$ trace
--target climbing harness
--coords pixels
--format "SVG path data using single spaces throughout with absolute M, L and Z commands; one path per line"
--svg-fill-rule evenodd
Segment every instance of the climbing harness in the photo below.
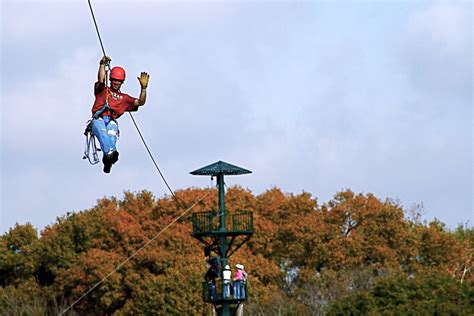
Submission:
M 108 103 L 108 90 L 107 88 L 106 97 L 106 102 L 102 108 L 98 111 L 93 114 L 93 119 L 98 119 L 102 113 L 106 111 L 107 109 L 110 112 L 112 112 L 110 107 Z
M 97 152 L 102 150 L 96 146 L 96 138 L 92 131 L 92 127 L 93 121 L 92 119 L 87 122 L 87 124 L 84 133 L 86 140 L 83 159 L 88 159 L 89 163 L 93 165 L 94 165 L 100 162 Z M 90 152 L 92 148 L 92 157 L 90 156 L 91 152 Z

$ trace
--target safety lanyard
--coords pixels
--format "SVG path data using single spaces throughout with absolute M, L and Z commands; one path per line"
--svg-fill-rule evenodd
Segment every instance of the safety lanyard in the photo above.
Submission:
M 93 118 L 96 119 L 98 119 L 102 113 L 106 110 L 109 110 L 109 112 L 112 112 L 110 108 L 108 100 L 109 100 L 109 96 L 110 92 L 108 88 L 108 79 L 110 68 L 109 64 L 107 63 L 105 66 L 106 70 L 105 77 L 105 88 L 104 86 L 105 92 L 105 103 L 103 107 L 100 110 L 93 114 Z

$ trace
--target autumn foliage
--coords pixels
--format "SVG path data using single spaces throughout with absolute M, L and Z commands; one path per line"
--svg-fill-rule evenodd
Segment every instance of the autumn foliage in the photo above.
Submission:
M 232 187 L 226 193 L 226 210 L 250 210 L 254 212 L 254 234 L 250 241 L 230 258 L 231 263 L 243 263 L 249 275 L 249 300 L 245 308 L 246 313 L 253 315 L 313 315 L 378 314 L 404 307 L 408 312 L 419 297 L 419 306 L 438 300 L 442 311 L 473 313 L 474 277 L 472 271 L 473 264 L 474 230 L 463 225 L 451 232 L 440 222 L 423 223 L 416 219 L 407 219 L 401 206 L 390 200 L 382 201 L 371 194 L 356 194 L 349 190 L 337 193 L 331 201 L 321 205 L 309 193 L 285 194 L 276 187 L 256 196 L 241 187 Z M 164 228 L 184 211 L 169 195 L 157 199 L 148 190 L 136 193 L 126 192 L 122 200 L 113 197 L 100 199 L 94 208 L 80 212 L 68 213 L 39 234 L 31 224 L 17 225 L 0 237 L 0 314 L 17 315 L 58 314 L 88 292 L 67 314 L 116 315 L 202 315 L 210 310 L 201 300 L 201 282 L 207 268 L 201 244 L 192 237 L 189 216 L 184 217 L 161 233 Z M 193 212 L 215 210 L 217 206 L 217 190 L 192 188 L 176 192 L 181 205 L 189 206 L 204 196 L 206 197 L 193 208 Z M 426 292 L 427 285 L 446 290 Z M 412 297 L 409 301 L 397 297 Z

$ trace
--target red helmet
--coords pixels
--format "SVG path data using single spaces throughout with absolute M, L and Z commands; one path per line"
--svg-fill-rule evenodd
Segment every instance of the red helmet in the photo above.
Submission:
M 124 81 L 125 79 L 125 71 L 122 67 L 116 66 L 118 67 L 113 67 L 112 70 L 111 68 L 110 79 L 114 79 Z

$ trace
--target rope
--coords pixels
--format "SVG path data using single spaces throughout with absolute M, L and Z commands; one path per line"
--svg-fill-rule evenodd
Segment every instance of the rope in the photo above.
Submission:
M 98 37 L 104 57 L 107 56 L 105 50 L 100 34 L 93 10 L 90 0 L 88 0 L 88 2 L 90 10 L 93 20 Z M 106 71 L 105 80 L 105 85 L 107 88 L 108 84 L 108 73 L 110 69 L 110 67 L 109 63 L 106 63 L 105 67 Z M 108 101 L 109 93 L 108 89 L 106 89 L 106 106 L 108 109 Z M 102 111 L 101 114 L 104 111 L 105 107 L 100 111 Z
M 90 0 L 88 0 L 88 2 L 91 13 L 96 30 L 98 37 L 102 50 L 104 56 L 106 56 L 106 54 L 102 40 L 100 34 L 98 27 L 93 10 Z
M 83 159 L 88 159 L 89 163 L 92 165 L 94 165 L 100 162 L 97 152 L 99 150 L 96 145 L 95 138 L 95 137 L 90 129 L 89 131 L 90 121 L 89 120 L 86 130 L 84 134 L 85 134 L 86 139 L 84 152 Z M 92 159 L 91 161 L 90 150 L 92 147 Z
M 155 166 L 155 167 L 163 180 L 168 189 L 178 205 L 183 209 L 184 209 L 181 202 L 180 201 L 176 196 L 175 194 L 169 185 L 166 179 L 160 169 L 151 152 L 135 120 L 133 116 L 130 112 L 128 112 L 135 126 L 144 145 L 151 159 Z
M 160 169 L 156 161 L 147 144 L 131 112 L 128 112 L 137 131 L 149 155 L 155 167 L 162 179 L 175 201 L 181 209 L 185 209 L 182 202 L 178 199 L 176 195 L 168 183 L 164 175 Z
M 80 297 L 68 307 L 58 315 L 62 315 L 73 307 L 90 293 L 114 273 L 116 272 L 124 265 L 128 262 L 151 243 L 157 239 L 157 238 L 174 224 L 181 218 L 184 216 L 193 208 L 211 193 L 211 191 L 209 191 L 190 207 L 172 221 L 152 238 L 148 241 L 125 260 L 122 262 L 113 270 L 102 279 L 98 282 Z

